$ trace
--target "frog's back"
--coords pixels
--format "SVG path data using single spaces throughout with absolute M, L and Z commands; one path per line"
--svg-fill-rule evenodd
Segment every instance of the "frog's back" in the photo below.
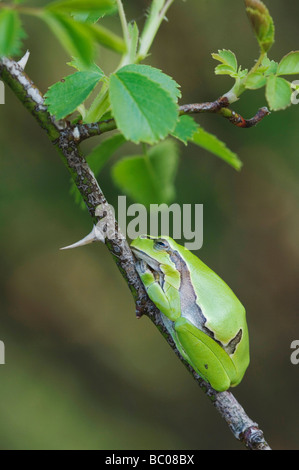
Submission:
M 177 245 L 181 255 L 183 256 L 188 266 L 192 283 L 197 299 L 197 303 L 200 307 L 207 321 L 206 326 L 214 331 L 217 337 L 222 343 L 227 344 L 238 333 L 241 327 L 245 335 L 247 331 L 246 315 L 245 308 L 227 284 L 212 270 L 197 257 L 188 250 L 181 246 Z

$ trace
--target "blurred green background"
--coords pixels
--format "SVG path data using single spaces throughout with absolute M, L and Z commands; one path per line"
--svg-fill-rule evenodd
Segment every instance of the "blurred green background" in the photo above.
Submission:
M 69 193 L 69 176 L 46 136 L 9 90 L 6 88 L 6 106 L 0 106 L 1 127 L 0 191 L 1 255 L 0 338 L 6 345 L 6 366 L 0 366 L 0 447 L 6 449 L 242 449 L 218 414 L 147 318 L 136 321 L 133 301 L 125 283 L 104 246 L 93 245 L 71 252 L 60 252 L 59 247 L 76 241 L 92 228 L 88 214 L 75 205 Z M 204 203 L 204 246 L 198 255 L 226 280 L 246 306 L 251 339 L 251 365 L 243 381 L 234 393 L 252 419 L 260 424 L 270 445 L 277 449 L 298 449 L 299 408 L 297 400 L 299 391 L 298 368 L 290 363 L 290 343 L 299 337 L 298 313 L 299 253 L 299 170 L 298 137 L 299 108 L 294 106 L 283 112 L 273 114 L 252 130 L 240 130 L 218 116 L 203 116 L 196 119 L 208 130 L 219 136 L 245 163 L 240 174 L 200 148 L 182 146 L 179 172 L 176 183 L 178 203 Z M 243 2 L 239 0 L 176 0 L 152 49 L 152 56 L 148 62 L 174 77 L 182 85 L 183 103 L 213 100 L 229 89 L 230 79 L 214 76 L 211 54 L 221 48 L 233 49 L 243 67 L 250 67 L 257 56 L 257 45 L 246 17 Z M 68 58 L 49 31 L 35 19 L 23 18 L 29 37 L 25 42 L 32 54 L 26 71 L 42 91 L 72 71 L 65 64 Z M 291 50 L 299 50 L 298 18 L 299 4 L 290 0 L 268 2 L 277 26 L 277 41 L 270 55 L 277 60 Z M 245 93 L 235 109 L 250 118 L 265 102 L 263 91 Z M 142 25 L 148 1 L 126 0 L 128 16 Z M 116 204 L 118 191 L 111 182 L 109 166 L 103 172 L 99 182 L 110 203 Z M 98 63 L 107 72 L 112 70 L 118 57 L 102 49 Z M 114 16 L 105 23 L 119 32 L 118 18 Z M 101 139 L 97 138 L 83 147 L 87 150 Z

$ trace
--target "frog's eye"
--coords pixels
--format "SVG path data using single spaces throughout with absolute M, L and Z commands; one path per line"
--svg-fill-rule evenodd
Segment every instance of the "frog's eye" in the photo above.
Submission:
M 163 239 L 159 239 L 154 242 L 154 247 L 156 250 L 165 251 L 169 249 L 170 247 L 169 242 Z

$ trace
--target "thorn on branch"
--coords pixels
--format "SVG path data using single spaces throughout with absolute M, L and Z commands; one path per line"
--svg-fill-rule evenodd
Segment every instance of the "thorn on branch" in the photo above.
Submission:
M 18 64 L 21 68 L 21 69 L 25 70 L 25 68 L 29 59 L 30 55 L 30 52 L 31 51 L 27 50 L 24 56 L 17 62 Z

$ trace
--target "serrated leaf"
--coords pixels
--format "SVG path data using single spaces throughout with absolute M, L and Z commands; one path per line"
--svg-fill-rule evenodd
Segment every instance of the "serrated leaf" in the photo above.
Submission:
M 209 133 L 200 127 L 197 131 L 193 136 L 191 142 L 201 147 L 215 155 L 223 160 L 237 170 L 240 170 L 242 166 L 242 163 L 236 154 L 229 149 L 228 149 L 226 145 L 215 136 Z
M 94 24 L 95 23 L 101 18 L 104 16 L 101 12 L 94 12 L 90 13 L 73 13 L 72 16 L 74 19 L 76 21 L 84 23 L 90 23 Z
M 219 64 L 215 69 L 215 74 L 218 75 L 223 75 L 236 76 L 237 74 L 235 70 L 231 67 L 227 65 L 223 64 Z
M 130 63 L 135 63 L 136 59 L 137 51 L 139 36 L 139 30 L 136 22 L 134 20 L 134 22 L 128 25 L 128 28 L 130 40 L 130 44 L 128 54 L 128 56 Z
M 74 57 L 71 61 L 66 64 L 74 68 L 78 71 L 82 72 L 83 71 L 87 71 L 91 72 L 98 73 L 103 76 L 105 75 L 101 68 L 96 64 L 95 63 L 89 64 L 86 65 L 86 64 L 82 62 L 79 58 Z
M 275 29 L 273 20 L 270 14 L 268 9 L 265 5 L 261 0 L 245 0 L 246 9 L 248 17 L 251 22 L 253 29 L 255 33 L 262 52 L 267 52 L 271 48 L 274 43 L 275 39 Z
M 174 102 L 177 102 L 181 96 L 180 87 L 177 82 L 168 75 L 164 73 L 160 70 L 156 68 L 146 65 L 138 65 L 132 64 L 134 65 L 129 65 L 120 70 L 129 73 L 135 73 L 139 74 L 160 85 L 162 89 L 169 93 Z
M 285 56 L 283 58 L 279 64 L 277 70 L 277 75 L 286 75 L 299 74 L 299 51 L 295 51 L 291 52 Z
M 12 56 L 20 54 L 22 43 L 22 39 L 26 38 L 26 35 L 21 25 L 21 22 L 18 14 L 16 11 L 4 9 L 0 11 L 0 56 Z
M 77 22 L 67 15 L 51 12 L 45 10 L 41 15 L 41 17 L 49 26 L 54 34 L 58 39 L 70 56 L 77 57 L 81 60 L 82 63 L 89 65 L 93 63 L 94 55 L 94 40 L 88 28 L 89 25 Z
M 277 69 L 278 67 L 278 63 L 273 60 L 271 60 L 265 55 L 260 66 L 259 67 L 257 71 L 259 73 L 264 73 L 265 75 L 266 76 L 272 74 L 276 74 Z
M 103 79 L 104 75 L 103 73 L 97 72 L 84 71 L 82 72 L 77 72 L 74 74 L 67 77 L 62 81 L 55 84 L 51 87 L 49 89 L 45 96 L 45 103 L 48 107 L 49 112 L 56 117 L 57 120 L 64 118 L 75 111 L 80 104 L 84 102 L 93 90 L 99 81 Z
M 224 65 L 228 66 L 230 68 L 235 72 L 237 72 L 238 66 L 237 60 L 235 55 L 232 51 L 223 49 L 225 50 L 219 50 L 218 53 L 219 54 L 213 53 L 212 56 L 214 59 L 219 61 Z
M 159 70 L 149 66 L 141 65 L 128 65 L 111 75 L 110 82 L 110 99 L 112 110 L 114 116 L 118 127 L 127 139 L 137 143 L 141 142 L 153 144 L 160 140 L 164 139 L 169 133 L 173 132 L 178 121 L 178 112 L 177 101 L 180 94 L 177 83 Z
M 279 64 L 274 61 L 269 59 L 266 55 L 263 59 L 261 64 L 258 68 L 256 72 L 249 74 L 246 80 L 245 85 L 246 89 L 256 90 L 261 88 L 265 86 L 267 82 L 267 77 L 270 75 L 276 74 L 277 68 Z
M 291 100 L 293 91 L 290 83 L 286 80 L 282 78 L 278 77 L 274 75 L 270 75 L 267 80 L 266 91 L 266 96 L 269 106 L 271 110 L 276 111 L 284 109 L 291 105 Z
M 248 77 L 245 83 L 245 85 L 246 89 L 255 90 L 261 88 L 265 86 L 267 81 L 264 75 L 259 73 L 251 73 Z
M 177 147 L 174 141 L 168 140 L 157 145 L 149 150 L 147 155 L 141 155 L 126 157 L 116 163 L 113 168 L 112 173 L 113 179 L 116 185 L 127 195 L 137 202 L 145 205 L 167 203 L 172 202 L 175 196 L 175 191 L 174 182 L 177 170 L 178 162 L 178 154 Z
M 278 66 L 278 63 L 273 60 L 272 61 L 271 59 L 270 64 L 266 71 L 265 70 L 265 75 L 266 77 L 272 74 L 276 74 Z
M 188 144 L 188 141 L 190 141 L 197 130 L 199 126 L 194 120 L 192 117 L 188 116 L 181 116 L 173 133 L 172 134 L 173 136 L 182 142 L 186 145 Z
M 237 75 L 237 77 L 241 79 L 241 80 L 246 77 L 248 73 L 248 69 L 246 69 L 242 70 L 241 66 L 240 66 L 236 75 Z
M 115 0 L 59 0 L 52 2 L 46 6 L 47 10 L 56 12 L 65 13 L 88 13 L 86 14 L 96 13 L 96 15 L 102 16 L 106 14 L 114 13 L 116 10 L 116 4 Z

